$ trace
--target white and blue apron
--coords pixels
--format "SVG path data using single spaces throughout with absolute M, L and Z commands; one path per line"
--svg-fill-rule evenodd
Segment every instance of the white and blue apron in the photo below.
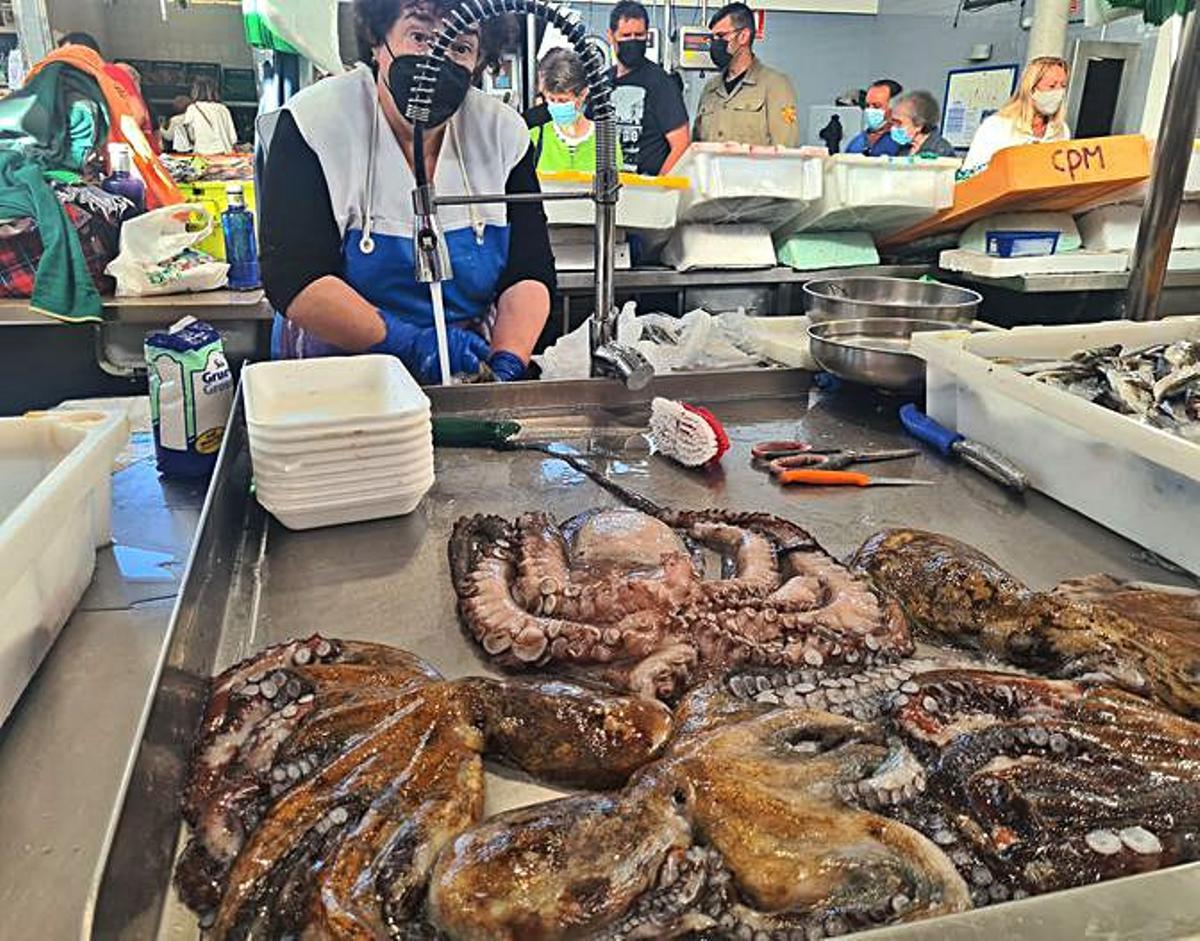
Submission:
M 343 238 L 341 278 L 385 315 L 422 326 L 434 325 L 429 286 L 415 281 L 412 195 L 416 181 L 397 140 L 381 114 L 374 74 L 362 64 L 348 74 L 319 82 L 287 104 L 302 136 L 320 160 L 338 228 Z M 435 191 L 444 196 L 504 192 L 509 175 L 528 150 L 530 137 L 522 119 L 506 105 L 473 88 L 448 126 L 434 178 Z M 497 287 L 509 257 L 509 229 L 505 204 L 441 207 L 438 211 L 452 262 L 453 278 L 442 286 L 447 322 L 487 333 L 493 313 Z M 274 358 L 301 358 L 338 354 L 343 351 L 314 337 L 277 312 L 271 345 Z

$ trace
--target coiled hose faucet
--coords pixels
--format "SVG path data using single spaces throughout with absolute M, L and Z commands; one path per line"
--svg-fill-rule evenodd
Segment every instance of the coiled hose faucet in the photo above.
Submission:
M 586 40 L 586 29 L 579 15 L 570 8 L 541 0 L 463 0 L 445 16 L 445 24 L 432 42 L 412 81 L 405 116 L 413 125 L 414 163 L 414 244 L 417 281 L 427 283 L 449 280 L 454 274 L 437 214 L 437 206 L 476 203 L 506 203 L 591 198 L 595 205 L 594 267 L 595 271 L 595 309 L 589 326 L 592 375 L 619 378 L 629 389 L 643 389 L 653 377 L 653 367 L 635 347 L 617 343 L 614 295 L 614 269 L 616 214 L 620 183 L 616 159 L 616 128 L 611 86 L 603 54 Z M 477 28 L 484 20 L 511 14 L 533 15 L 559 29 L 584 61 L 596 134 L 597 165 L 591 194 L 486 194 L 470 196 L 438 197 L 426 173 L 424 157 L 424 134 L 434 94 L 448 51 L 458 36 Z

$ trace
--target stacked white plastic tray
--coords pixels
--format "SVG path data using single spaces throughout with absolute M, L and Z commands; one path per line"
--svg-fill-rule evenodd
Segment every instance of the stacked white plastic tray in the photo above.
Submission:
M 390 355 L 359 356 L 262 363 L 246 367 L 243 386 L 257 501 L 288 528 L 300 530 L 402 515 L 412 512 L 434 483 L 433 445 L 430 401 L 402 364 Z
M 788 227 L 788 231 L 863 231 L 879 234 L 900 230 L 916 224 L 953 205 L 955 177 L 960 162 L 952 158 L 870 157 L 859 155 L 838 155 L 825 158 L 822 189 L 817 200 L 809 204 Z

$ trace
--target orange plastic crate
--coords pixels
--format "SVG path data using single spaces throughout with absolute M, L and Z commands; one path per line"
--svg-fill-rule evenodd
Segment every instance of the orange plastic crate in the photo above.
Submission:
M 955 202 L 951 208 L 917 225 L 890 235 L 881 241 L 881 249 L 896 248 L 923 237 L 960 230 L 982 217 L 1005 211 L 1069 211 L 1144 180 L 1150 175 L 1150 144 L 1140 134 L 1018 146 L 998 152 L 986 170 L 958 184 L 955 189 Z

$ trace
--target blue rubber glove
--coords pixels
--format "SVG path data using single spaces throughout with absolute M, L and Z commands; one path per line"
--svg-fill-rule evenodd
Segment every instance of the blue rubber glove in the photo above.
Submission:
M 438 383 L 441 378 L 438 354 L 436 328 L 414 325 L 394 316 L 383 316 L 387 333 L 384 340 L 372 348 L 371 352 L 380 352 L 394 355 L 402 361 L 418 381 L 424 384 Z M 447 326 L 447 339 L 451 374 L 477 374 L 490 349 L 487 341 L 473 332 L 460 328 Z
M 501 382 L 518 381 L 525 377 L 528 365 L 516 355 L 506 350 L 500 350 L 492 353 L 488 360 L 488 364 L 497 380 Z

